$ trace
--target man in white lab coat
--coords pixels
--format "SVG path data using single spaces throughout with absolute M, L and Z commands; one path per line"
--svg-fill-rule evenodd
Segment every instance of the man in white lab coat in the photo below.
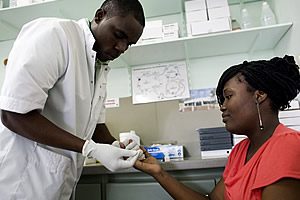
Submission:
M 0 200 L 15 199 L 52 199 L 65 200 L 69 199 L 81 174 L 83 164 L 85 156 L 92 157 L 98 160 L 107 168 L 112 171 L 132 167 L 140 152 L 137 145 L 131 143 L 126 149 L 119 148 L 122 144 L 115 140 L 109 132 L 104 123 L 104 103 L 106 96 L 106 79 L 109 69 L 107 62 L 120 56 L 131 44 L 135 44 L 141 35 L 145 24 L 143 9 L 138 0 L 106 0 L 96 12 L 94 19 L 90 22 L 85 19 L 76 21 L 52 18 L 43 18 L 35 20 L 24 25 L 13 46 L 8 58 L 5 80 L 3 86 L 0 99 L 1 116 L 0 131 Z M 129 156 L 127 160 L 122 159 Z

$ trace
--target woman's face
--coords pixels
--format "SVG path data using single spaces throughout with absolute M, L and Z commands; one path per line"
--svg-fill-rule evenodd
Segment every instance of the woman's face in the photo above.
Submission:
M 258 117 L 256 107 L 255 95 L 254 91 L 250 91 L 247 87 L 247 83 L 242 75 L 238 74 L 226 82 L 223 89 L 223 95 L 225 99 L 222 106 L 220 108 L 222 115 L 223 121 L 227 130 L 232 133 L 237 134 L 247 134 L 258 122 Z

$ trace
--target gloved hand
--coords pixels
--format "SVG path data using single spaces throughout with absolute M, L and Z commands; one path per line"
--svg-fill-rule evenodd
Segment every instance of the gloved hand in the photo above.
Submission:
M 101 162 L 105 167 L 111 171 L 115 171 L 118 170 L 132 167 L 136 161 L 139 155 L 139 151 L 123 149 L 113 146 L 114 145 L 96 143 L 92 140 L 86 140 L 86 141 L 82 149 L 82 154 L 85 156 L 94 158 Z M 128 159 L 124 160 L 123 156 L 124 157 L 128 157 Z
M 115 141 L 111 144 L 116 147 L 121 148 L 125 146 L 125 149 L 130 150 L 137 150 L 139 153 L 138 159 L 141 160 L 145 159 L 145 155 L 143 153 L 142 149 L 140 147 L 134 140 L 130 139 L 125 139 L 123 142 Z

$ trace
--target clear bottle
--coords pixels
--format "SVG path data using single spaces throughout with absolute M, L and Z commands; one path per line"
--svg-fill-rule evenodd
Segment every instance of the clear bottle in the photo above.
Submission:
M 0 0 L 0 9 L 3 8 L 3 0 Z
M 245 8 L 244 7 L 241 11 L 241 22 L 240 24 L 242 29 L 247 29 L 253 27 L 253 22 L 252 18 L 249 14 L 248 10 Z
M 264 1 L 262 4 L 261 17 L 260 16 L 261 26 L 265 26 L 272 25 L 276 24 L 276 19 L 275 15 L 269 5 L 268 2 Z

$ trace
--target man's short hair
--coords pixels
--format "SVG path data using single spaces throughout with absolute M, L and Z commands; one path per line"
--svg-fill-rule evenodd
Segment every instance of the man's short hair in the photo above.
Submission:
M 108 17 L 119 16 L 128 16 L 129 14 L 134 16 L 134 17 L 144 28 L 145 24 L 145 18 L 143 8 L 141 4 L 138 0 L 105 0 L 101 6 L 100 8 L 107 12 L 106 13 Z

